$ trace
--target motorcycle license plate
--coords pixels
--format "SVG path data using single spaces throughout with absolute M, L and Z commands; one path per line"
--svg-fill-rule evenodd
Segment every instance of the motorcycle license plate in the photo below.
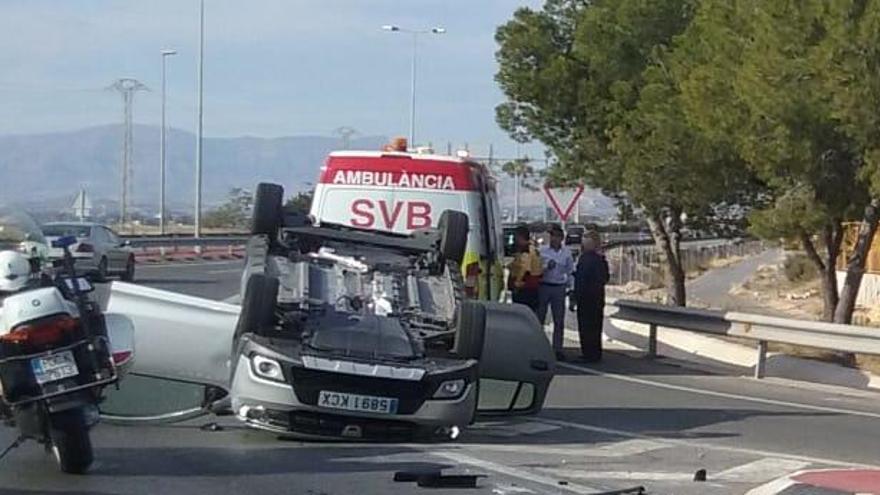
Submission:
M 37 383 L 41 385 L 45 383 L 51 382 L 78 375 L 79 373 L 72 351 L 65 351 L 43 357 L 35 358 L 31 359 L 31 366 Z
M 361 395 L 334 392 L 330 391 L 321 391 L 319 395 L 319 400 L 318 405 L 322 407 L 347 410 L 351 411 L 368 412 L 390 414 L 396 414 L 398 406 L 398 399 L 392 398 Z

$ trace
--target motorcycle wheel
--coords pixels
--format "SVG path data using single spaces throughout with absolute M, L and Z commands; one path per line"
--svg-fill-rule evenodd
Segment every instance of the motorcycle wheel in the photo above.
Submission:
M 52 446 L 52 451 L 62 472 L 72 474 L 84 474 L 92 464 L 93 458 L 93 452 L 85 412 L 81 407 L 53 414 L 49 417 L 49 434 Z

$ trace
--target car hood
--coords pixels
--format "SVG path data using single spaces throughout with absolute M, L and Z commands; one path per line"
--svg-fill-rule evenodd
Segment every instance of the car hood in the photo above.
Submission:
M 305 326 L 307 338 L 304 343 L 313 350 L 339 357 L 352 357 L 366 359 L 379 359 L 406 360 L 418 357 L 409 335 L 397 318 L 366 314 L 329 311 L 323 314 L 310 316 Z

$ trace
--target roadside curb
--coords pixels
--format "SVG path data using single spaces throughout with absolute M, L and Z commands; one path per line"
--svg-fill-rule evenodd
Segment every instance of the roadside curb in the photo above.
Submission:
M 860 389 L 880 390 L 880 376 L 867 372 L 834 364 L 777 353 L 769 353 L 766 362 L 765 376 Z M 755 347 L 730 342 L 717 338 L 669 328 L 660 327 L 657 333 L 658 343 L 701 359 L 746 368 L 754 369 L 757 361 L 757 352 Z M 605 332 L 607 337 L 616 340 L 621 337 L 613 334 L 617 332 L 632 337 L 647 339 L 648 333 L 647 325 L 609 318 L 611 325 L 615 330 Z

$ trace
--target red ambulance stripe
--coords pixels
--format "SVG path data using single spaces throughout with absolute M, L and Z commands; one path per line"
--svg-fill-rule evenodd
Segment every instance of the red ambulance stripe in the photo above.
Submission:
M 459 163 L 438 160 L 416 159 L 406 156 L 360 157 L 345 157 L 329 157 L 318 181 L 323 184 L 336 185 L 402 187 L 410 189 L 445 190 L 476 190 L 472 168 L 478 165 L 465 162 Z

